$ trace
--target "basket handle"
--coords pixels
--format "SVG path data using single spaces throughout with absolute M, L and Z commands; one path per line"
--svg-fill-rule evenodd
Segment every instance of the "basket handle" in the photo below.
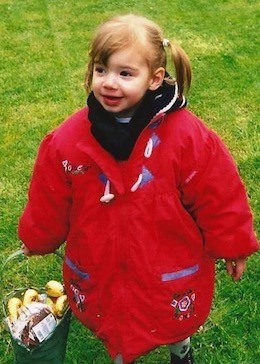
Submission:
M 6 260 L 4 261 L 0 272 L 0 276 L 1 278 L 3 277 L 3 273 L 4 269 L 9 262 L 19 257 L 23 257 L 24 259 L 28 259 L 28 258 L 23 252 L 21 249 L 19 249 L 8 256 Z M 63 254 L 59 251 L 57 250 L 52 253 L 56 255 L 59 257 L 63 260 L 64 258 Z

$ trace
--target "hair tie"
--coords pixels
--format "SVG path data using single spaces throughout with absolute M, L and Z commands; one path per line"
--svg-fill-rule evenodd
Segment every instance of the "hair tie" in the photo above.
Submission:
M 170 43 L 169 39 L 164 38 L 162 42 L 163 47 L 167 47 L 171 44 Z

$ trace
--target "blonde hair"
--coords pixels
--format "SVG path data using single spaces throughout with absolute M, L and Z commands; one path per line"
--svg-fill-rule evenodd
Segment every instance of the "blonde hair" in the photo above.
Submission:
M 169 41 L 164 39 L 161 28 L 154 22 L 142 16 L 131 14 L 116 16 L 111 18 L 99 26 L 90 47 L 89 56 L 89 62 L 87 68 L 84 86 L 90 92 L 93 75 L 94 63 L 100 63 L 106 66 L 110 56 L 117 51 L 130 47 L 134 47 L 136 51 L 144 56 L 151 74 L 158 68 L 162 66 L 166 70 L 167 60 L 166 48 L 169 48 L 172 60 L 175 70 L 175 80 L 169 77 L 165 78 L 166 82 L 171 84 L 177 81 L 180 96 L 182 96 L 185 89 L 189 89 L 191 82 L 191 65 L 188 57 L 183 49 Z

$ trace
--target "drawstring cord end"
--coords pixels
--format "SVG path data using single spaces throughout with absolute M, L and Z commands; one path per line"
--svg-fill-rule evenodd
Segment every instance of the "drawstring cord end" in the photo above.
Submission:
M 108 180 L 107 179 L 106 184 L 104 194 L 100 199 L 100 202 L 107 203 L 109 203 L 113 198 L 114 200 L 115 195 L 110 192 L 110 181 Z

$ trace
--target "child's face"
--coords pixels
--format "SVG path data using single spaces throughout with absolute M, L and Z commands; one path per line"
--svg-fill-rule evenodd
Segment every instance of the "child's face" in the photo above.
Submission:
M 128 48 L 126 49 L 117 51 L 111 55 L 106 66 L 102 64 L 95 64 L 93 72 L 92 87 L 93 92 L 96 98 L 102 105 L 104 109 L 120 117 L 131 117 L 148 89 L 156 89 L 155 82 L 155 76 L 152 75 L 144 58 L 133 48 Z

